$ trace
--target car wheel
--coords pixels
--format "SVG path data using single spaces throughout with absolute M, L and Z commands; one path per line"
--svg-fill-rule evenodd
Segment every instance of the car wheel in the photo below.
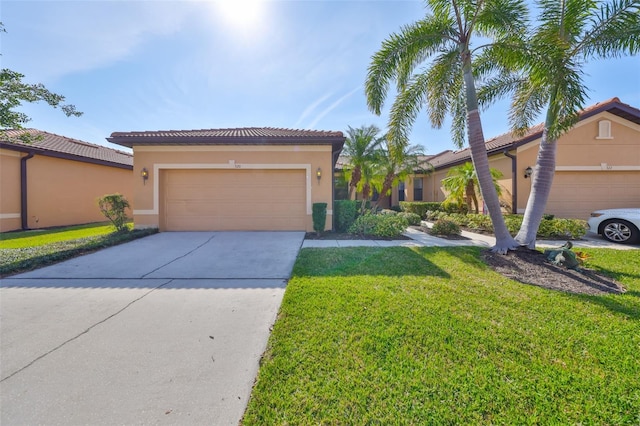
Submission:
M 612 219 L 614 220 L 609 220 L 603 223 L 602 232 L 602 236 L 607 240 L 616 243 L 621 243 L 625 244 L 634 242 L 638 239 L 639 231 L 634 225 L 626 221 L 619 219 Z

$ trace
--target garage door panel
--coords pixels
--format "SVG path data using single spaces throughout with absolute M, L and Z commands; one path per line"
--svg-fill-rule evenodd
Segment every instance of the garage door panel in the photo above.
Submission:
M 607 208 L 637 207 L 640 199 L 640 172 L 601 172 L 561 171 L 556 172 L 553 183 L 546 211 L 559 217 L 587 219 L 590 213 L 595 210 Z
M 165 230 L 187 231 L 222 230 L 305 230 L 307 217 L 306 212 L 306 175 L 304 170 L 166 170 L 163 182 L 163 221 Z

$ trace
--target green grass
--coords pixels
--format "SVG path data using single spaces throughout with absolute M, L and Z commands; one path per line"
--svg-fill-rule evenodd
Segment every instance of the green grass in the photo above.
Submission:
M 158 231 L 154 229 L 134 230 L 122 233 L 116 233 L 113 226 L 101 223 L 42 230 L 13 232 L 0 234 L 0 277 L 6 276 L 38 268 L 77 256 L 146 236 Z
M 38 230 L 20 231 L 4 233 L 0 233 L 0 249 L 13 249 L 39 246 L 58 242 L 110 234 L 114 231 L 114 227 L 109 223 L 95 223 L 66 227 L 61 227 Z M 132 224 L 129 224 L 130 228 L 132 228 Z
M 295 266 L 243 421 L 245 425 L 295 424 L 638 424 L 640 417 L 640 259 L 638 251 L 590 250 L 589 266 L 615 276 L 628 290 L 626 294 L 605 296 L 572 295 L 521 284 L 495 273 L 479 260 L 479 248 L 361 248 L 303 249 Z

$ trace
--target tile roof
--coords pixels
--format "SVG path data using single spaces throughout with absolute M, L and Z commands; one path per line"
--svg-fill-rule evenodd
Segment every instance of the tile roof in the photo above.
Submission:
M 131 168 L 133 164 L 133 156 L 129 153 L 55 134 L 35 129 L 22 129 L 18 130 L 4 130 L 8 140 L 0 140 L 0 146 L 3 148 L 16 150 L 25 152 L 32 151 L 36 153 L 75 160 L 107 165 L 112 165 L 118 167 L 126 166 L 126 168 Z M 41 136 L 41 139 L 36 139 L 31 142 L 27 143 L 16 139 L 19 135 L 27 133 L 33 136 Z
M 115 132 L 106 140 L 121 145 L 131 147 L 135 145 L 252 145 L 275 144 L 332 144 L 335 150 L 341 149 L 345 139 L 342 132 L 328 131 L 303 130 L 263 127 L 249 127 L 245 128 L 212 129 L 192 130 L 171 130 L 128 132 Z

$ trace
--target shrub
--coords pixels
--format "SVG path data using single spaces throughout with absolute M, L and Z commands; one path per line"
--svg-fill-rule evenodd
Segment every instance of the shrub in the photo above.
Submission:
M 576 219 L 543 219 L 540 224 L 537 235 L 538 238 L 557 238 L 578 239 L 584 236 L 587 231 L 587 221 Z
M 313 203 L 312 208 L 312 213 L 313 225 L 314 229 L 319 236 L 325 229 L 326 218 L 327 208 L 327 203 Z
M 395 211 L 390 209 L 382 209 L 379 213 L 379 214 L 392 215 L 396 215 L 399 213 Z
M 455 223 L 451 221 L 444 219 L 440 219 L 435 222 L 429 232 L 434 235 L 459 235 L 461 232 L 460 227 Z
M 414 226 L 419 226 L 421 223 L 421 218 L 418 214 L 406 212 L 402 212 L 398 214 L 398 215 L 407 219 L 408 224 Z
M 408 225 L 407 219 L 399 215 L 378 214 L 378 215 L 367 213 L 358 217 L 350 228 L 349 233 L 364 235 L 371 235 L 381 237 L 391 238 L 400 236 L 404 232 Z
M 355 220 L 357 213 L 356 201 L 352 200 L 336 200 L 334 203 L 334 212 L 336 232 L 347 232 Z
M 442 203 L 436 202 L 407 202 L 401 201 L 400 206 L 403 212 L 412 213 L 418 214 L 421 218 L 424 218 L 427 211 L 431 210 L 434 211 L 442 211 Z
M 468 210 L 466 205 L 465 204 L 461 204 L 454 202 L 443 202 L 440 210 L 449 213 L 459 213 L 464 214 L 468 213 Z
M 383 218 L 382 220 L 379 220 L 374 229 L 374 235 L 381 237 L 393 238 L 401 236 L 406 229 L 409 225 L 407 219 L 401 216 L 395 215 L 377 215 Z
M 97 202 L 100 210 L 109 221 L 113 224 L 116 229 L 116 232 L 127 232 L 128 230 L 127 223 L 129 219 L 126 213 L 126 209 L 130 208 L 130 204 L 123 195 L 117 193 L 113 194 L 108 194 L 98 198 Z
M 514 236 L 517 234 L 522 224 L 523 219 L 522 215 L 511 214 L 505 216 L 505 224 L 510 234 Z
M 467 222 L 466 227 L 473 230 L 484 232 L 493 232 L 493 225 L 490 216 L 486 215 L 478 214 L 470 214 L 466 215 L 463 215 L 467 217 Z
M 373 235 L 373 231 L 377 220 L 375 215 L 369 213 L 365 213 L 365 214 L 358 216 L 354 222 L 349 229 L 348 232 L 352 234 L 367 235 Z

